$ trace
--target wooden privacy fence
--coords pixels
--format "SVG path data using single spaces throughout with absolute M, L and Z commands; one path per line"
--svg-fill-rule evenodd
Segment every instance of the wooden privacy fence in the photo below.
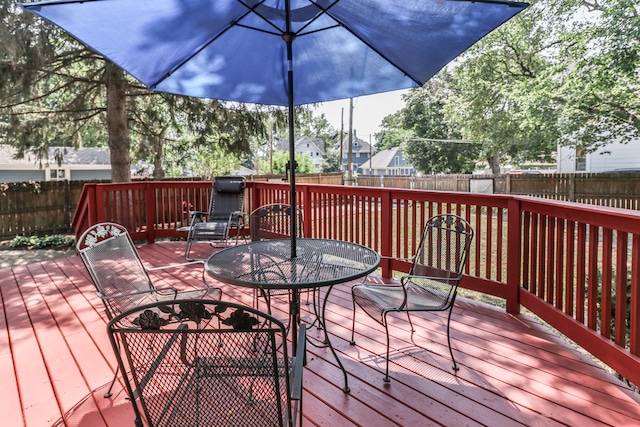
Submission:
M 69 233 L 72 215 L 82 192 L 84 182 L 78 181 L 62 181 L 32 182 L 18 183 L 0 183 L 0 239 L 10 239 L 22 234 L 28 236 L 35 235 L 60 234 Z
M 399 176 L 392 175 L 378 176 L 358 175 L 357 180 L 358 186 L 447 191 L 474 192 L 533 196 L 549 199 L 582 203 L 603 206 L 640 210 L 640 173 L 621 172 L 614 173 L 539 174 L 508 175 L 473 175 L 465 174 L 455 175 Z M 490 182 L 490 187 L 473 185 L 479 181 Z
M 109 181 L 46 181 L 39 182 L 32 181 L 19 183 L 0 183 L 0 239 L 11 239 L 17 236 L 39 236 L 72 233 L 71 221 L 79 201 L 84 184 L 105 183 Z M 187 190 L 192 185 L 184 185 L 181 191 L 176 191 L 169 194 L 163 194 L 159 197 L 175 198 L 175 203 L 165 205 L 165 212 L 160 213 L 167 221 L 186 225 L 181 206 L 181 202 L 195 204 L 206 210 L 209 195 L 208 191 L 196 194 Z M 296 175 L 296 181 L 301 183 L 339 185 L 343 185 L 342 172 L 334 173 L 300 174 Z M 285 175 L 262 175 L 247 177 L 249 181 L 277 181 L 284 182 Z M 170 180 L 184 182 L 195 181 L 194 177 Z M 130 200 L 122 199 L 121 206 L 131 206 Z M 134 181 L 142 187 L 145 180 Z M 137 197 L 134 190 L 128 197 Z M 169 206 L 175 206 L 169 213 Z
M 640 210 L 640 173 L 612 173 L 584 174 L 497 175 L 471 175 L 467 174 L 453 175 L 411 176 L 369 176 L 361 175 L 357 177 L 358 186 L 460 192 L 505 194 L 533 196 L 556 200 L 577 202 L 602 206 Z M 0 183 L 0 238 L 6 239 L 21 235 L 44 235 L 70 232 L 70 221 L 78 203 L 84 181 L 60 181 L 50 182 Z M 339 173 L 297 174 L 296 182 L 303 184 L 343 185 L 343 174 Z M 247 177 L 250 182 L 284 182 L 285 175 L 262 175 Z M 181 210 L 177 207 L 172 216 L 181 214 Z M 209 196 L 205 193 L 194 198 Z M 482 182 L 484 186 L 473 185 Z M 185 201 L 191 198 L 184 196 Z

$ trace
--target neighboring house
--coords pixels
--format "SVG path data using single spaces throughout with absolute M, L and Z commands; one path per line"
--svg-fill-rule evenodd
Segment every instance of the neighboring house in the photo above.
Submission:
M 634 140 L 626 144 L 614 142 L 598 149 L 594 152 L 590 153 L 581 152 L 575 148 L 563 146 L 558 146 L 557 165 L 557 173 L 606 172 L 621 169 L 635 169 L 640 170 L 640 140 Z
M 301 154 L 308 154 L 312 161 L 315 171 L 320 172 L 325 153 L 324 144 L 321 139 L 312 139 L 305 136 L 296 137 L 295 143 L 294 141 L 295 152 Z M 287 138 L 281 139 L 276 139 L 275 150 L 289 151 L 289 142 Z
M 352 172 L 357 172 L 362 173 L 361 166 L 368 161 L 373 150 L 370 144 L 354 135 L 352 146 L 352 154 L 351 158 L 352 166 Z M 341 171 L 346 172 L 348 167 L 348 144 L 349 142 L 348 135 L 343 137 L 342 145 L 343 143 L 342 154 Z M 334 148 L 338 151 L 340 150 L 340 143 L 339 138 Z
M 85 148 L 77 150 L 67 147 L 49 147 L 48 159 L 39 160 L 34 153 L 27 154 L 21 159 L 15 159 L 17 151 L 13 146 L 0 144 L 0 182 L 50 181 L 55 180 L 111 180 L 110 152 L 108 148 Z M 63 162 L 59 165 L 55 158 L 57 152 L 62 154 Z
M 360 169 L 362 174 L 371 175 L 415 175 L 415 168 L 405 159 L 402 150 L 396 147 L 382 151 L 374 155 L 371 160 L 361 165 Z

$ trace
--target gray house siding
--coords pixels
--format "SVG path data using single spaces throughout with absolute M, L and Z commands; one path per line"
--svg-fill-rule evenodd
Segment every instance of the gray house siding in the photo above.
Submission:
M 0 182 L 14 182 L 41 181 L 45 181 L 45 170 L 0 170 Z
M 111 170 L 72 170 L 70 174 L 70 179 L 73 180 L 89 181 L 92 180 L 111 180 Z

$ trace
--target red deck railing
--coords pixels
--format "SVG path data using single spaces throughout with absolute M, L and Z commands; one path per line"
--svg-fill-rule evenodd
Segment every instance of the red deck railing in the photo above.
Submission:
M 304 214 L 304 235 L 310 237 L 339 239 L 361 243 L 374 249 L 384 256 L 381 266 L 383 277 L 409 270 L 409 263 L 391 258 L 408 258 L 414 253 L 425 220 L 436 213 L 453 212 L 466 218 L 474 226 L 476 238 L 468 260 L 463 287 L 504 299 L 507 311 L 514 314 L 526 308 L 633 383 L 640 383 L 640 212 L 525 197 L 361 187 L 297 184 L 297 197 Z M 176 229 L 187 224 L 187 209 L 207 209 L 211 182 L 179 182 L 164 181 L 120 184 L 86 184 L 72 223 L 77 235 L 93 223 L 112 220 L 127 226 L 135 240 L 153 242 L 157 239 L 185 236 Z M 285 183 L 247 182 L 246 212 L 263 204 L 289 201 L 289 186 Z

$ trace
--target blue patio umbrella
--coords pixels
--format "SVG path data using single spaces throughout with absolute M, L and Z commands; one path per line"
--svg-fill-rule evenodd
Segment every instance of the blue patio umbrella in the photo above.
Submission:
M 34 3 L 20 3 L 22 8 L 55 24 L 138 79 L 151 90 L 204 98 L 289 107 L 289 127 L 291 204 L 296 206 L 294 144 L 294 106 L 421 86 L 447 64 L 491 31 L 527 7 L 526 3 L 495 0 L 468 1 L 464 0 L 54 0 Z M 292 256 L 296 255 L 295 230 L 291 231 Z

